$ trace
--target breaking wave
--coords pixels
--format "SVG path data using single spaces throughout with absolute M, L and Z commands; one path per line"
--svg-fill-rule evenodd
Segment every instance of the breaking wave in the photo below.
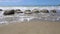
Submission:
M 4 11 L 0 11 L 0 24 L 7 24 L 11 23 L 20 22 L 29 21 L 27 22 L 35 20 L 39 20 L 52 21 L 60 21 L 60 10 L 57 10 L 57 13 L 51 14 L 53 13 L 43 13 L 33 14 L 27 15 L 29 14 L 23 14 L 19 13 L 21 14 L 16 14 L 9 16 L 5 16 L 3 15 Z M 54 15 L 54 16 L 53 17 L 53 15 Z

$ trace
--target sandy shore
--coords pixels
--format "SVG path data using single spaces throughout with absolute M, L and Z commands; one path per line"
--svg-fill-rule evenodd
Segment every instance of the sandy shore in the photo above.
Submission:
M 58 22 L 54 22 L 42 21 L 44 22 L 38 21 L 31 21 L 33 22 L 28 22 L 16 23 L 11 24 L 7 25 L 2 25 L 4 26 L 0 27 L 0 34 L 60 34 L 60 23 Z

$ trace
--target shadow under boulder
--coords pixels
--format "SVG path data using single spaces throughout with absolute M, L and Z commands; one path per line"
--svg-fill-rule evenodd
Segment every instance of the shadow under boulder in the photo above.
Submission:
M 7 15 L 11 15 L 15 14 L 15 10 L 7 10 L 2 14 Z

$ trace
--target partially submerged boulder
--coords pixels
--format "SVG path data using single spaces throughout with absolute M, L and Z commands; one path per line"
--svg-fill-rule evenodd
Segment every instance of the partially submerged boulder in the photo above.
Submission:
M 20 9 L 16 9 L 16 11 L 22 11 Z
M 55 13 L 56 13 L 56 10 L 50 10 L 50 12 Z
M 31 10 L 25 10 L 24 13 L 27 14 L 31 14 L 32 13 Z
M 3 11 L 1 8 L 0 11 Z
M 40 10 L 40 12 L 44 13 L 48 13 L 50 12 L 46 9 L 42 9 L 44 10 Z
M 15 10 L 7 10 L 2 14 L 7 15 L 11 15 L 15 13 Z
M 40 13 L 38 9 L 33 9 L 32 12 L 35 13 Z
M 23 13 L 20 9 L 16 9 L 16 13 Z

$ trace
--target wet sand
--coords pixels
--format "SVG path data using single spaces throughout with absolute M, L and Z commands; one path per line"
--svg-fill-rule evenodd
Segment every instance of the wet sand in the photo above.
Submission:
M 1 26 L 0 29 L 0 34 L 60 34 L 60 23 L 58 22 L 54 22 L 42 21 L 31 21 L 29 22 L 22 22 L 10 24 Z

